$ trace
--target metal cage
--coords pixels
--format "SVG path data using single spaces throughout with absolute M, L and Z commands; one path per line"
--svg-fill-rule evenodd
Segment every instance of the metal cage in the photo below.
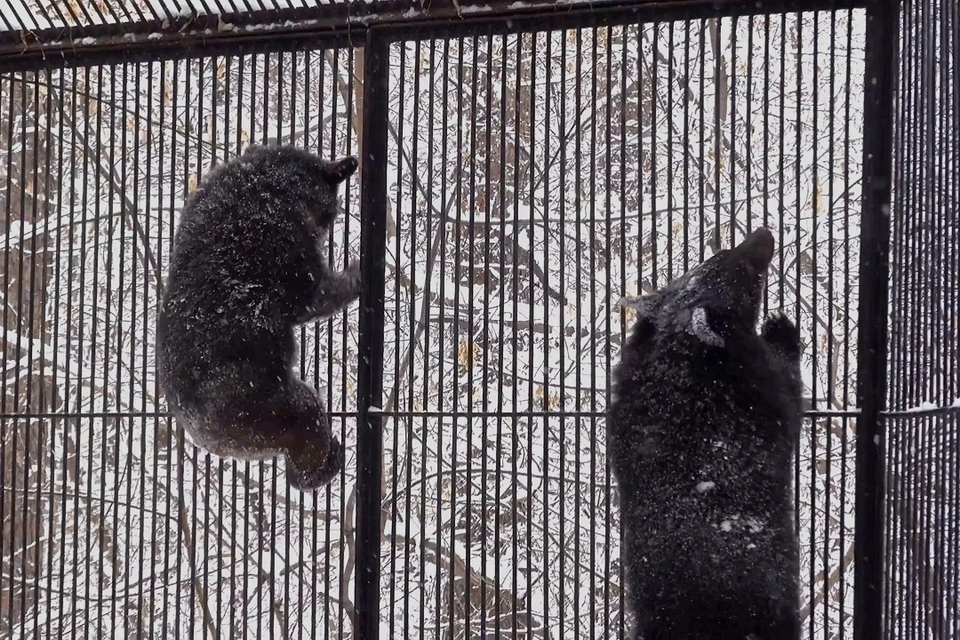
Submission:
M 775 231 L 778 246 L 764 308 L 785 308 L 802 329 L 807 414 L 796 462 L 806 638 L 960 638 L 960 357 L 958 224 L 960 8 L 949 0 L 860 0 L 604 2 L 318 2 L 307 0 L 0 0 L 0 205 L 3 235 L 3 404 L 0 425 L 0 637 L 623 638 L 631 627 L 623 607 L 618 508 L 606 460 L 603 418 L 611 368 L 631 319 L 615 305 L 621 296 L 660 285 L 763 223 Z M 153 344 L 155 314 L 179 208 L 210 165 L 237 154 L 249 142 L 282 142 L 361 159 L 361 171 L 347 182 L 333 261 L 361 260 L 365 280 L 360 305 L 300 333 L 301 375 L 322 389 L 348 456 L 341 479 L 315 495 L 287 489 L 280 463 L 223 461 L 187 444 L 156 392 Z

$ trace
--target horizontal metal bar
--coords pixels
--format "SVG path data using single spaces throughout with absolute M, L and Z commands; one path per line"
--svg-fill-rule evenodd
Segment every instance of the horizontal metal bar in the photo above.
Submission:
M 542 410 L 536 411 L 472 411 L 464 409 L 455 411 L 444 411 L 440 410 L 428 411 L 399 411 L 381 412 L 384 416 L 400 418 L 439 418 L 444 417 L 469 418 L 513 418 L 517 417 L 554 418 L 605 418 L 606 412 L 602 411 L 563 411 L 559 410 L 547 411 Z M 803 416 L 810 418 L 826 418 L 831 417 L 852 418 L 859 414 L 857 410 L 826 410 L 824 411 L 806 411 Z
M 388 27 L 381 32 L 391 41 L 462 37 L 484 34 L 503 34 L 662 21 L 814 11 L 846 10 L 865 6 L 866 0 L 685 0 L 654 1 L 614 0 L 587 4 L 579 2 L 561 3 L 538 0 L 522 3 L 499 0 L 480 6 L 446 0 L 433 0 L 427 9 L 404 2 L 377 2 L 358 5 L 339 4 L 232 16 L 205 16 L 177 21 L 155 21 L 30 32 L 0 33 L 0 72 L 272 51 L 361 46 L 370 26 Z
M 383 411 L 379 415 L 395 418 L 463 418 L 467 419 L 510 418 L 558 418 L 589 419 L 604 418 L 607 414 L 603 411 L 546 411 L 542 410 L 526 411 L 473 411 L 465 410 Z M 71 419 L 131 419 L 135 418 L 164 419 L 173 417 L 169 412 L 78 412 L 64 413 L 48 412 L 29 414 L 0 414 L 0 420 Z M 806 418 L 855 418 L 859 413 L 856 409 L 849 410 L 817 410 L 804 412 Z M 357 412 L 330 412 L 330 417 L 337 419 L 356 418 Z M 941 409 L 922 413 L 913 411 L 907 416 L 921 416 L 942 411 Z M 887 417 L 900 417 L 895 411 Z
M 100 38 L 93 44 L 78 45 L 74 39 L 32 43 L 22 47 L 0 44 L 0 72 L 33 71 L 51 68 L 63 68 L 206 57 L 221 55 L 239 55 L 270 52 L 345 48 L 362 44 L 366 26 L 360 27 L 348 23 L 324 28 L 318 25 L 301 26 L 283 25 L 274 30 L 269 29 L 229 32 L 194 31 L 190 30 L 181 32 L 158 31 L 145 34 L 130 34 Z
M 84 419 L 173 419 L 172 413 L 166 412 L 152 412 L 146 411 L 140 412 L 134 411 L 128 412 L 93 411 L 89 412 L 39 412 L 26 414 L 0 413 L 0 420 L 19 421 L 45 419 L 67 419 L 71 420 Z M 332 418 L 337 419 L 356 418 L 356 412 L 335 412 L 327 412 Z
M 672 0 L 656 2 L 640 2 L 623 0 L 599 4 L 554 4 L 534 10 L 514 9 L 504 14 L 492 11 L 465 16 L 462 22 L 431 19 L 425 20 L 409 19 L 391 26 L 389 37 L 395 41 L 407 41 L 461 37 L 492 34 L 496 35 L 646 23 L 801 12 L 846 10 L 865 7 L 867 0 L 719 0 L 715 1 L 693 0 Z
M 884 419 L 915 419 L 944 416 L 950 415 L 960 417 L 960 407 L 936 407 L 938 408 L 905 410 L 899 410 L 881 411 L 879 415 Z

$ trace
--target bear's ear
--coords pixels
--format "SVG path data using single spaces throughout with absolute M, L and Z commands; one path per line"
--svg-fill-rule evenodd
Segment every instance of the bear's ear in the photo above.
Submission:
M 332 185 L 338 185 L 352 175 L 358 167 L 358 160 L 351 155 L 346 157 L 332 161 L 324 161 L 322 168 L 322 173 L 325 179 Z
M 619 303 L 622 308 L 634 310 L 639 317 L 652 317 L 654 314 L 654 301 L 651 296 L 623 296 Z
M 633 340 L 638 344 L 643 343 L 653 337 L 656 332 L 656 325 L 655 321 L 656 311 L 656 298 L 654 294 L 643 296 L 624 296 L 620 301 L 621 308 L 634 310 L 637 315 L 633 325 Z

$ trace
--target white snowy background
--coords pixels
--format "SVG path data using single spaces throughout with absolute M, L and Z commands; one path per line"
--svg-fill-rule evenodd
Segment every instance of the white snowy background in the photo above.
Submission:
M 391 47 L 385 324 L 382 624 L 384 637 L 521 638 L 620 637 L 631 622 L 623 610 L 617 495 L 605 462 L 604 412 L 611 368 L 631 319 L 615 305 L 621 296 L 657 286 L 763 223 L 779 238 L 767 304 L 798 317 L 806 346 L 804 377 L 810 410 L 798 456 L 804 627 L 822 638 L 851 637 L 857 309 L 864 72 L 862 12 L 822 12 L 403 43 Z M 343 479 L 314 496 L 287 489 L 280 462 L 250 464 L 219 460 L 184 442 L 156 392 L 153 350 L 155 312 L 173 231 L 184 197 L 213 163 L 236 154 L 249 142 L 289 142 L 333 155 L 358 154 L 362 124 L 362 49 L 244 55 L 0 75 L 0 201 L 4 214 L 3 404 L 0 566 L 0 637 L 351 637 L 355 581 L 357 308 L 301 332 L 302 375 L 322 389 L 349 453 Z M 359 173 L 344 192 L 345 215 L 334 231 L 338 264 L 359 256 Z M 957 537 L 953 505 L 935 511 L 945 534 L 929 553 Z M 949 589 L 925 591 L 930 608 L 950 608 Z M 957 439 L 935 421 L 939 447 Z

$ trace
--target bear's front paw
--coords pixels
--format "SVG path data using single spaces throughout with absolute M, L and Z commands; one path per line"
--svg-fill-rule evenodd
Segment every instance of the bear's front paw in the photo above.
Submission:
M 768 318 L 762 325 L 761 336 L 767 344 L 791 357 L 799 356 L 801 348 L 799 331 L 793 320 L 781 313 L 777 313 Z
M 325 472 L 329 477 L 326 482 L 332 481 L 343 469 L 345 458 L 345 447 L 335 435 L 331 440 L 330 450 L 324 468 Z
M 358 262 L 353 262 L 347 266 L 343 272 L 343 277 L 344 277 L 350 280 L 359 282 L 361 278 L 361 268 Z
M 346 288 L 349 292 L 351 300 L 356 300 L 360 295 L 362 286 L 361 273 L 361 269 L 358 263 L 352 263 L 344 271 L 341 276 L 342 281 L 346 283 Z

